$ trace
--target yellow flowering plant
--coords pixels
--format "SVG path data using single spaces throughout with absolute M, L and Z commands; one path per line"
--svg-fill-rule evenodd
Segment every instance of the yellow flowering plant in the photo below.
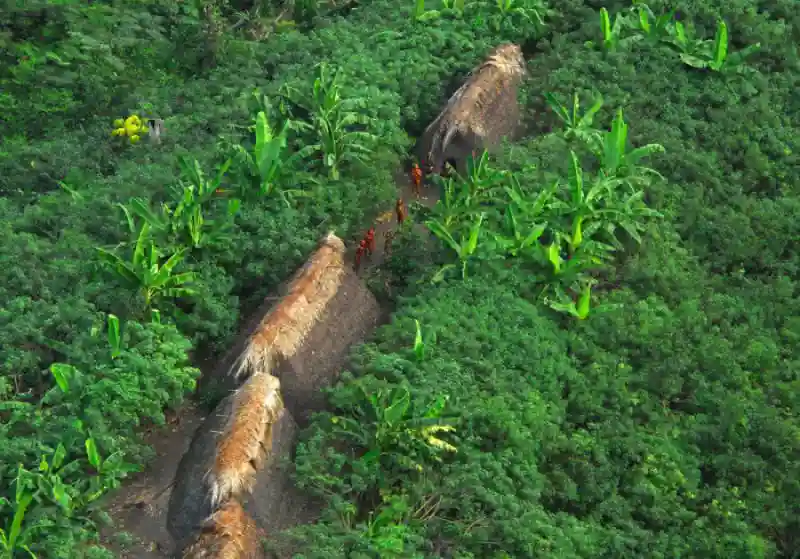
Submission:
M 131 144 L 135 144 L 139 142 L 142 136 L 148 133 L 148 128 L 142 121 L 139 116 L 134 114 L 129 116 L 124 120 L 120 119 L 116 119 L 113 124 L 112 137 L 127 138 Z

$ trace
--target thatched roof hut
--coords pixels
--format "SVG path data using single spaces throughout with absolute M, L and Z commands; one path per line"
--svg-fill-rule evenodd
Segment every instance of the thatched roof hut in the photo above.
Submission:
M 520 123 L 517 89 L 522 80 L 527 74 L 527 69 L 521 48 L 514 44 L 501 44 L 493 49 L 483 63 L 473 70 L 466 82 L 454 93 L 441 113 L 426 129 L 417 145 L 417 152 L 421 162 L 440 175 L 446 162 L 452 161 L 456 163 L 456 168 L 461 170 L 468 156 L 474 151 L 491 150 L 500 146 L 504 140 L 514 139 Z
M 345 243 L 330 233 L 322 241 L 319 248 L 289 282 L 284 296 L 272 305 L 236 349 L 238 356 L 227 360 L 224 371 L 238 388 L 224 399 L 198 429 L 190 448 L 181 461 L 170 498 L 167 525 L 179 551 L 184 551 L 184 557 L 207 558 L 252 557 L 248 555 L 230 555 L 235 548 L 250 554 L 250 539 L 256 533 L 251 526 L 270 534 L 293 526 L 309 518 L 310 501 L 295 489 L 279 458 L 291 456 L 297 429 L 295 417 L 306 419 L 312 410 L 321 408 L 325 402 L 319 390 L 335 379 L 352 345 L 361 341 L 377 326 L 381 313 L 377 301 L 344 262 Z M 236 525 L 226 526 L 227 518 Z M 206 527 L 198 534 L 198 526 Z

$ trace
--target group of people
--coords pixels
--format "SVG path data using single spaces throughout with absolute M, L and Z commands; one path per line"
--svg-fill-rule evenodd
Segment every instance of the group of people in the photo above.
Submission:
M 375 228 L 371 227 L 366 233 L 360 242 L 356 250 L 354 266 L 356 271 L 360 269 L 361 262 L 364 255 L 371 256 L 375 250 Z M 418 200 L 421 196 L 421 190 L 423 179 L 423 172 L 418 163 L 414 163 L 411 170 L 412 192 Z M 403 198 L 397 198 L 395 205 L 395 213 L 398 225 L 402 225 L 408 216 L 408 210 Z M 391 251 L 391 244 L 395 235 L 395 231 L 389 230 L 384 233 L 384 253 L 387 257 Z

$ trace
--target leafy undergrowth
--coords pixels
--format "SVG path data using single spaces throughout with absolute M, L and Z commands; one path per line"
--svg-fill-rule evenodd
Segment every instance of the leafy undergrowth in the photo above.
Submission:
M 507 39 L 524 45 L 531 77 L 523 94 L 531 139 L 507 150 L 499 160 L 477 159 L 470 176 L 439 185 L 451 201 L 415 218 L 427 221 L 439 245 L 401 235 L 385 272 L 390 283 L 406 290 L 393 323 L 359 353 L 353 376 L 332 391 L 336 412 L 318 417 L 297 455 L 298 481 L 330 499 L 325 521 L 306 530 L 306 556 L 594 556 L 792 557 L 797 548 L 800 452 L 798 444 L 798 178 L 798 10 L 791 0 L 657 3 L 630 11 L 630 3 L 571 0 L 548 7 L 534 1 L 358 4 L 298 3 L 291 14 L 269 3 L 211 1 L 207 7 L 161 0 L 118 4 L 36 2 L 2 11 L 0 42 L 0 221 L 5 241 L 0 251 L 0 394 L 3 557 L 102 556 L 94 542 L 99 497 L 147 458 L 136 427 L 164 421 L 163 409 L 178 407 L 198 376 L 188 356 L 224 350 L 242 313 L 289 275 L 328 228 L 353 238 L 394 194 L 392 174 L 411 143 L 487 49 Z M 362 452 L 340 454 L 341 439 Z
M 777 1 L 761 12 L 750 2 L 720 5 L 684 1 L 670 17 L 660 2 L 631 11 L 620 3 L 608 6 L 609 18 L 574 3 L 561 8 L 573 21 L 540 41 L 530 64 L 529 119 L 533 131 L 555 131 L 508 150 L 497 166 L 512 173 L 482 174 L 476 161 L 469 176 L 442 184 L 443 201 L 427 218 L 442 250 L 408 250 L 387 267 L 414 297 L 400 298 L 398 313 L 374 343 L 359 350 L 353 373 L 331 392 L 335 411 L 318 416 L 296 459 L 298 481 L 329 501 L 324 523 L 298 532 L 309 543 L 305 556 L 584 557 L 794 557 L 798 548 L 800 428 L 796 418 L 798 386 L 797 192 L 796 160 L 798 59 L 795 43 L 800 26 L 788 3 Z M 629 126 L 628 149 L 656 142 L 664 150 L 649 150 L 649 173 L 632 173 L 645 195 L 637 197 L 664 217 L 649 223 L 596 201 L 604 179 L 626 178 L 607 173 L 608 150 L 596 147 L 611 131 L 620 107 Z M 596 224 L 608 216 L 620 233 L 611 259 L 582 267 L 575 248 L 577 215 L 592 215 Z M 543 210 L 535 202 L 551 187 L 566 205 Z M 573 195 L 577 168 L 594 203 Z M 642 225 L 640 244 L 623 224 L 625 214 L 629 225 Z M 609 236 L 590 238 L 586 217 L 583 240 L 608 244 Z M 524 199 L 519 205 L 512 194 L 516 182 Z M 573 93 L 581 103 L 573 114 Z M 509 207 L 520 223 L 509 222 Z

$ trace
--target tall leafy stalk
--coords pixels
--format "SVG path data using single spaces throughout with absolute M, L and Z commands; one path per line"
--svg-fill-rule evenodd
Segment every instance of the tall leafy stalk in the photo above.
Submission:
M 237 153 L 243 164 L 247 179 L 238 190 L 240 197 L 244 199 L 253 199 L 252 192 L 261 197 L 268 197 L 276 194 L 290 207 L 289 197 L 306 195 L 303 191 L 296 189 L 282 189 L 281 180 L 287 171 L 292 169 L 295 162 L 302 158 L 302 154 L 295 154 L 286 158 L 287 146 L 287 135 L 292 126 L 292 122 L 287 119 L 278 130 L 269 123 L 266 111 L 259 111 L 256 116 L 254 128 L 255 132 L 255 143 L 250 151 L 241 145 L 236 146 Z
M 128 208 L 122 208 L 142 218 L 159 238 L 179 248 L 200 248 L 220 238 L 230 227 L 241 206 L 241 201 L 237 198 L 227 199 L 226 208 L 221 217 L 212 218 L 213 212 L 221 193 L 222 180 L 233 162 L 229 158 L 220 168 L 214 178 L 208 180 L 197 159 L 179 158 L 183 179 L 177 188 L 172 189 L 173 202 L 162 204 L 159 210 L 153 210 L 147 201 L 140 198 L 132 198 Z
M 366 105 L 364 99 L 347 99 L 343 97 L 339 81 L 340 71 L 331 72 L 325 63 L 319 65 L 310 96 L 301 95 L 298 91 L 292 88 L 285 88 L 285 96 L 291 102 L 304 109 L 310 116 L 310 122 L 295 121 L 296 126 L 313 134 L 313 142 L 298 151 L 299 158 L 318 155 L 331 180 L 339 180 L 342 167 L 345 163 L 364 163 L 364 156 L 370 154 L 377 139 L 375 135 L 365 130 L 373 124 L 373 120 L 361 112 Z
M 121 279 L 126 286 L 136 290 L 142 296 L 145 308 L 149 309 L 157 299 L 168 297 L 179 297 L 195 294 L 189 286 L 196 278 L 196 274 L 192 272 L 175 273 L 175 270 L 184 258 L 186 249 L 179 250 L 162 262 L 155 244 L 150 237 L 150 226 L 146 222 L 141 228 L 130 259 L 126 259 L 111 251 L 101 248 L 97 248 L 101 261 Z

